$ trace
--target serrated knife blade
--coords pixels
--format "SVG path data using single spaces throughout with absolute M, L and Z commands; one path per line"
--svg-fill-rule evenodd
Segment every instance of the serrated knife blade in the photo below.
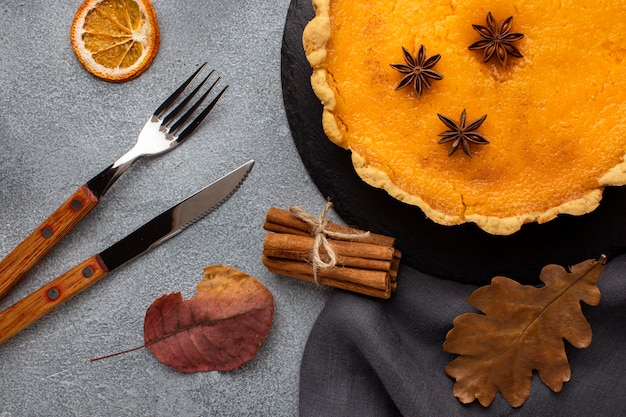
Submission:
M 53 310 L 59 305 L 93 284 L 120 266 L 168 240 L 218 207 L 232 195 L 241 185 L 254 165 L 252 159 L 149 221 L 128 235 L 101 252 L 90 257 L 60 276 L 6 309 L 0 313 L 0 343 L 3 343 L 25 328 Z

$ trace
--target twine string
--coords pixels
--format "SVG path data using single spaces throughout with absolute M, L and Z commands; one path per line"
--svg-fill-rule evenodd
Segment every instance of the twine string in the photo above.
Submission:
M 337 263 L 337 255 L 328 239 L 329 238 L 337 240 L 356 240 L 366 238 L 371 234 L 368 232 L 361 232 L 347 233 L 332 231 L 327 228 L 331 221 L 326 216 L 328 211 L 332 206 L 332 202 L 327 202 L 318 217 L 314 216 L 297 206 L 291 206 L 290 211 L 294 216 L 311 226 L 311 234 L 315 239 L 310 255 L 315 283 L 320 286 L 318 271 L 320 269 L 327 269 L 334 268 Z M 326 253 L 328 260 L 324 260 L 321 255 L 321 248 Z

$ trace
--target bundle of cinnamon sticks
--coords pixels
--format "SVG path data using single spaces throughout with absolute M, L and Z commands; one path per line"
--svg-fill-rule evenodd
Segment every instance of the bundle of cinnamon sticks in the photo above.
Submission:
M 264 229 L 270 232 L 265 237 L 263 251 L 263 262 L 270 271 L 283 275 L 380 298 L 388 299 L 396 288 L 396 279 L 402 253 L 394 247 L 395 239 L 390 237 L 371 233 L 365 234 L 360 230 L 328 222 L 325 227 L 326 231 L 333 232 L 332 236 L 341 235 L 341 240 L 328 236 L 327 241 L 335 255 L 336 264 L 332 267 L 316 267 L 312 259 L 313 247 L 317 244 L 314 225 L 299 218 L 290 211 L 272 207 L 268 211 L 264 225 Z M 328 261 L 329 254 L 322 246 L 317 253 L 324 261 Z

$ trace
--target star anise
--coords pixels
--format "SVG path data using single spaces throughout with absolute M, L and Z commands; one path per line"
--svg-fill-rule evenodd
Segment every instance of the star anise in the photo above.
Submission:
M 512 43 L 521 39 L 525 36 L 521 33 L 510 33 L 513 16 L 508 17 L 499 27 L 490 11 L 486 18 L 487 27 L 474 24 L 472 25 L 474 29 L 482 38 L 469 46 L 469 49 L 474 50 L 484 49 L 483 63 L 488 62 L 495 54 L 502 65 L 506 65 L 508 55 L 518 58 L 524 57 L 521 53 Z
M 439 134 L 442 139 L 438 141 L 438 144 L 444 144 L 449 142 L 453 142 L 448 157 L 455 153 L 460 145 L 467 156 L 472 156 L 469 146 L 470 143 L 481 145 L 490 143 L 480 134 L 475 132 L 482 124 L 486 120 L 487 114 L 473 121 L 466 126 L 466 110 L 464 109 L 461 114 L 460 123 L 458 124 L 448 117 L 440 114 L 437 114 L 440 120 L 450 129 Z
M 403 46 L 402 48 L 406 64 L 391 64 L 391 67 L 404 74 L 406 74 L 399 83 L 396 88 L 396 91 L 412 83 L 419 99 L 421 97 L 424 87 L 431 90 L 431 84 L 430 79 L 437 80 L 443 79 L 442 75 L 432 69 L 440 59 L 441 55 L 437 54 L 427 58 L 424 45 L 421 45 L 416 56 L 414 56 Z

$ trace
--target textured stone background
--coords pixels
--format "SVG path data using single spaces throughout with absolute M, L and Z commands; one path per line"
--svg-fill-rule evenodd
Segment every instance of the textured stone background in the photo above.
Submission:
M 126 265 L 0 346 L 0 417 L 35 416 L 171 416 L 175 415 L 264 416 L 294 416 L 297 412 L 299 362 L 308 333 L 329 293 L 311 285 L 269 273 L 261 263 L 264 217 L 269 206 L 286 207 L 293 203 L 317 213 L 325 202 L 307 174 L 293 145 L 283 107 L 280 77 L 280 46 L 289 1 L 245 0 L 223 2 L 211 0 L 153 1 L 159 19 L 162 39 L 159 52 L 151 67 L 136 80 L 115 85 L 92 77 L 76 60 L 69 42 L 69 27 L 80 0 L 33 1 L 3 0 L 0 8 L 0 259 L 79 187 L 129 149 L 151 111 L 202 62 L 207 61 L 231 88 L 195 135 L 183 146 L 163 156 L 140 161 L 115 184 L 96 209 L 31 272 L 0 305 L 6 307 L 94 253 L 99 252 L 157 214 L 252 157 L 258 162 L 244 186 L 222 207 L 169 242 Z M 162 294 L 181 290 L 185 298 L 192 296 L 205 266 L 224 263 L 257 277 L 274 294 L 276 311 L 273 328 L 255 359 L 234 372 L 182 374 L 160 364 L 146 349 L 91 364 L 88 359 L 142 344 L 143 315 L 151 302 Z

